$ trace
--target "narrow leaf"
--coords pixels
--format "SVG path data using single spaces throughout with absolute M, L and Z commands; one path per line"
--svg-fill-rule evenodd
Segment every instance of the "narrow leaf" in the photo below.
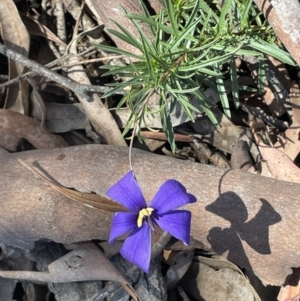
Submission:
M 239 90 L 237 73 L 236 68 L 235 59 L 233 56 L 230 61 L 230 72 L 232 87 L 232 95 L 234 104 L 237 109 L 240 105 L 239 98 Z
M 224 82 L 222 78 L 217 78 L 216 81 L 217 87 L 221 101 L 222 105 L 225 115 L 229 118 L 231 118 L 231 113 L 229 105 L 228 97 L 227 96 L 225 87 Z
M 175 18 L 175 15 L 172 0 L 166 0 L 165 3 L 169 18 L 170 18 L 171 25 L 173 30 L 174 30 L 174 35 L 177 36 L 178 36 L 178 26 L 177 22 Z

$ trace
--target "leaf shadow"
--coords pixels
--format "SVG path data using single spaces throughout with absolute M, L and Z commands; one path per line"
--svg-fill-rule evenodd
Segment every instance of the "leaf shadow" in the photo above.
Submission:
M 206 210 L 221 217 L 230 222 L 230 226 L 227 228 L 214 227 L 210 229 L 208 234 L 207 239 L 211 245 L 212 250 L 218 254 L 222 254 L 228 251 L 227 258 L 229 260 L 252 272 L 253 272 L 252 268 L 245 251 L 243 247 L 242 241 L 244 241 L 254 250 L 258 253 L 266 255 L 272 252 L 269 242 L 269 227 L 281 221 L 282 219 L 280 215 L 271 205 L 267 200 L 260 198 L 261 206 L 257 213 L 252 219 L 248 221 L 248 213 L 247 208 L 243 201 L 236 193 L 230 191 L 220 195 L 212 204 L 206 206 Z

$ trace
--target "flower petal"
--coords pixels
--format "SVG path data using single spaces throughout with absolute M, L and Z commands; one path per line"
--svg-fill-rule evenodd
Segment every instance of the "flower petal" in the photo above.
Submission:
M 109 240 L 109 243 L 114 243 L 115 239 L 120 236 L 121 236 L 127 232 L 132 230 L 137 227 L 137 221 L 138 215 L 137 213 L 125 212 L 117 212 L 114 216 L 112 223 Z
M 151 216 L 160 228 L 169 233 L 176 238 L 182 241 L 187 245 L 189 244 L 190 240 L 191 215 L 191 211 L 181 210 L 176 210 L 168 212 L 162 215 L 158 215 L 155 211 Z
M 106 193 L 110 198 L 119 203 L 131 211 L 137 212 L 143 208 L 147 207 L 144 197 L 133 175 L 132 170 L 124 176 L 114 185 L 109 189 Z
M 195 196 L 186 192 L 186 188 L 179 182 L 175 180 L 167 180 L 159 189 L 151 202 L 148 206 L 152 208 L 156 209 L 159 214 L 163 214 L 169 211 L 180 207 L 189 203 L 197 202 Z
M 151 250 L 151 230 L 147 222 L 144 222 L 141 228 L 136 228 L 128 237 L 125 241 L 120 251 L 121 255 L 126 259 L 143 270 L 144 272 L 148 273 L 150 264 Z

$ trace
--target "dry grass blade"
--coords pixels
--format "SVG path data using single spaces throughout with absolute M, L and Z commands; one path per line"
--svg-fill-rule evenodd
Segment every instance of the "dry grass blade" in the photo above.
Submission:
M 115 202 L 112 201 L 105 197 L 96 194 L 84 193 L 74 190 L 65 187 L 61 185 L 55 183 L 46 176 L 39 171 L 36 167 L 32 167 L 22 160 L 23 159 L 18 158 L 19 162 L 33 173 L 46 182 L 54 189 L 66 196 L 70 199 L 74 201 L 83 205 L 91 207 L 95 209 L 111 212 L 128 211 L 124 207 Z

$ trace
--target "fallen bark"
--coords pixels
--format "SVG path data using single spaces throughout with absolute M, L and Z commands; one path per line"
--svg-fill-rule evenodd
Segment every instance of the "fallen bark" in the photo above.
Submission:
M 184 184 L 189 192 L 197 196 L 197 202 L 186 206 L 192 213 L 192 236 L 217 252 L 226 256 L 235 263 L 253 272 L 266 284 L 281 285 L 292 267 L 300 267 L 298 233 L 300 196 L 300 185 L 254 175 L 237 170 L 223 170 L 208 166 L 186 161 L 182 161 L 133 149 L 133 162 L 137 178 L 147 200 L 151 199 L 162 183 L 169 178 L 175 178 Z M 105 195 L 106 190 L 128 171 L 128 148 L 100 145 L 87 145 L 75 147 L 31 151 L 11 154 L 0 151 L 0 164 L 1 168 L 0 179 L 1 186 L 0 193 L 1 210 L 0 217 L 0 241 L 5 244 L 27 249 L 33 248 L 35 241 L 44 239 L 67 243 L 97 239 L 107 240 L 109 234 L 112 214 L 107 212 L 103 212 L 75 203 L 53 189 L 18 162 L 16 158 L 21 158 L 29 164 L 37 160 L 46 174 L 67 187 L 72 187 L 81 192 L 95 192 L 100 195 Z
M 300 4 L 298 0 L 283 1 L 281 0 L 254 0 L 254 1 L 258 7 L 263 13 L 274 30 L 277 36 L 282 42 L 300 67 L 300 54 L 299 50 L 300 46 L 300 29 L 299 25 L 300 21 Z

